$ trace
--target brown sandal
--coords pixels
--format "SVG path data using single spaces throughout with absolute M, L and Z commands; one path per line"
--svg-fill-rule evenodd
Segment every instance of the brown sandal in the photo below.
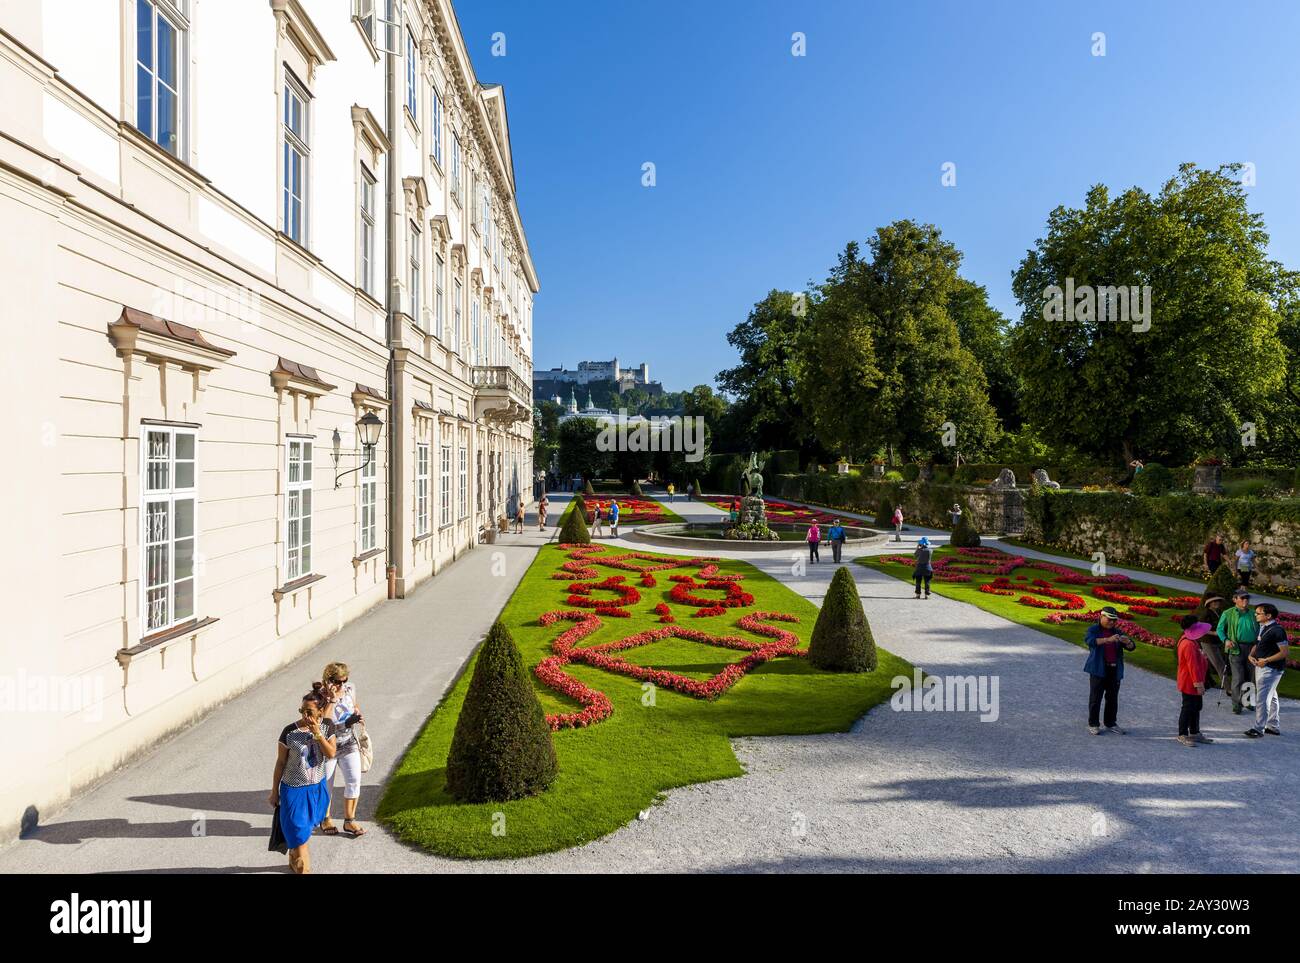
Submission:
M 324 835 L 332 836 L 339 835 L 339 828 L 331 822 L 328 826 L 323 824 L 319 827 Z
M 349 820 L 344 822 L 344 830 L 352 834 L 353 838 L 358 838 L 366 834 L 366 830 L 360 826 L 360 824 L 351 820 Z M 347 828 L 350 826 L 355 827 L 351 829 Z

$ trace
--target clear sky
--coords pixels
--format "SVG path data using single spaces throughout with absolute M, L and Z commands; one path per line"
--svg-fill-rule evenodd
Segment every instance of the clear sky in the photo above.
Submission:
M 641 3 L 630 0 L 457 0 L 458 17 L 481 81 L 505 84 L 522 215 L 542 284 L 535 308 L 536 369 L 616 356 L 626 365 L 642 362 L 672 391 L 707 382 L 735 360 L 724 334 L 771 288 L 798 289 L 823 278 L 848 239 L 865 239 L 877 226 L 905 216 L 936 224 L 965 254 L 963 274 L 988 288 L 993 304 L 1010 317 L 1019 315 L 1010 291 L 1010 274 L 1057 204 L 1079 205 L 1091 183 L 1156 190 L 1186 160 L 1206 167 L 1239 160 L 1257 165 L 1252 206 L 1265 215 L 1274 257 L 1300 269 L 1300 4 L 1290 0 L 1066 2 L 1055 0 L 911 0 L 907 2 L 734 0 Z M 642 187 L 643 163 L 656 164 L 656 187 Z M 956 187 L 943 187 L 941 165 L 956 164 Z M 806 56 L 792 56 L 792 33 L 806 34 Z M 492 34 L 505 34 L 505 57 L 492 56 Z M 1105 56 L 1092 55 L 1096 32 L 1105 33 Z

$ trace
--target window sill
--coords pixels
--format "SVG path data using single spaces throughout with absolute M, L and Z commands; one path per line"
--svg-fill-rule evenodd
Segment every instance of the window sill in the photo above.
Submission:
M 275 602 L 279 604 L 285 597 L 290 597 L 300 590 L 307 588 L 324 579 L 325 575 L 311 574 L 294 580 L 283 585 L 273 591 L 272 595 Z
M 360 567 L 361 564 L 381 554 L 386 550 L 382 547 L 378 547 L 361 554 L 353 558 L 352 562 L 355 568 Z
M 423 534 L 415 536 L 412 540 L 412 545 L 417 545 L 432 538 L 434 533 L 430 531 Z
M 180 639 L 195 636 L 204 631 L 219 620 L 213 616 L 201 619 L 192 619 L 180 625 L 154 633 L 141 639 L 136 645 L 118 651 L 116 657 L 119 664 L 126 668 L 132 660 L 156 649 L 165 649 L 167 645 Z

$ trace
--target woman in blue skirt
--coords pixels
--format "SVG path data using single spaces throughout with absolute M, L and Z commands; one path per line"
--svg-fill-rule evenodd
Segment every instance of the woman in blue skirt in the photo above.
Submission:
M 324 707 L 314 692 L 302 698 L 299 721 L 285 727 L 279 738 L 277 758 L 269 801 L 277 810 L 276 819 L 286 847 L 291 870 L 298 874 L 310 873 L 310 859 L 307 844 L 313 830 L 328 814 L 329 792 L 325 781 L 326 765 L 336 755 L 335 723 L 324 715 Z

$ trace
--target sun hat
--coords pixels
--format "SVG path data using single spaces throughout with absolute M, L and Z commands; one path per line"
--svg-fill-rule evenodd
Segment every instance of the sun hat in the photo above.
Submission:
M 930 543 L 927 536 L 922 536 L 918 541 L 918 545 L 928 547 Z
M 1190 640 L 1196 641 L 1211 631 L 1212 627 L 1208 623 L 1202 622 L 1197 622 L 1183 630 L 1183 635 Z
M 1112 606 L 1105 606 L 1100 610 L 1099 614 L 1110 618 L 1118 620 L 1120 616 L 1117 610 Z

